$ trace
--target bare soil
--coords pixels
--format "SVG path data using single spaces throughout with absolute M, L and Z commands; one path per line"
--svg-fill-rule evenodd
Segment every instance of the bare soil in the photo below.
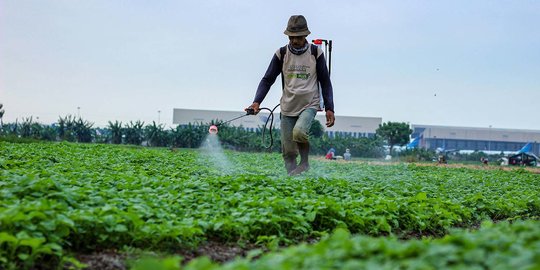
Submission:
M 463 164 L 457 163 L 443 164 L 439 164 L 436 162 L 415 162 L 391 161 L 371 161 L 355 160 L 351 161 L 339 160 L 328 160 L 322 157 L 316 157 L 312 159 L 327 162 L 351 163 L 356 163 L 372 165 L 378 165 L 382 166 L 402 164 L 413 164 L 419 166 L 447 167 L 450 168 L 465 168 L 481 170 L 498 170 L 511 171 L 518 170 L 522 169 L 530 172 L 540 174 L 540 167 L 514 166 L 485 165 L 479 164 L 480 165 Z
M 95 270 L 99 270 L 97 269 L 106 270 L 123 270 L 127 269 L 124 263 L 127 257 L 127 256 L 113 250 L 106 250 L 108 251 L 96 252 L 89 254 L 80 254 L 75 257 L 80 261 L 88 266 L 84 269 Z
M 428 163 L 410 163 L 419 166 L 430 166 L 456 168 L 467 168 L 479 170 L 496 170 L 513 171 L 522 169 L 530 172 L 540 174 L 540 168 L 538 167 L 531 167 L 511 166 L 507 166 L 485 165 L 480 165 L 458 164 L 448 164 Z
M 185 264 L 198 257 L 205 256 L 209 257 L 212 261 L 222 263 L 233 260 L 237 257 L 245 257 L 249 251 L 260 247 L 251 244 L 239 246 L 232 243 L 223 243 L 213 241 L 200 245 L 197 249 L 193 250 L 186 249 L 184 250 L 179 250 L 175 253 L 183 258 L 182 263 Z M 128 269 L 126 265 L 126 260 L 135 259 L 137 258 L 130 257 L 126 254 L 115 250 L 107 250 L 90 253 L 92 254 L 78 254 L 76 257 L 79 261 L 87 265 L 87 270 L 123 270 Z

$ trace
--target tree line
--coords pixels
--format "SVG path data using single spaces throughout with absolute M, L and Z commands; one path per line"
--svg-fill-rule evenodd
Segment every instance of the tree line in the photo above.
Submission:
M 208 129 L 210 125 L 219 125 L 219 138 L 224 148 L 240 151 L 268 151 L 279 152 L 281 143 L 279 130 L 261 127 L 253 131 L 240 127 L 231 126 L 215 119 L 209 123 L 191 123 L 187 125 L 179 125 L 173 128 L 165 128 L 165 125 L 154 122 L 146 124 L 142 121 L 131 121 L 124 123 L 117 121 L 109 121 L 107 126 L 103 128 L 95 127 L 93 123 L 73 115 L 61 116 L 55 124 L 49 125 L 42 124 L 29 117 L 18 120 L 14 123 L 3 124 L 3 118 L 5 111 L 0 102 L 0 139 L 14 141 L 30 141 L 34 140 L 55 141 L 63 141 L 85 143 L 104 143 L 159 147 L 182 148 L 199 148 L 208 135 Z M 391 154 L 394 145 L 403 145 L 407 143 L 412 132 L 408 123 L 390 122 L 381 124 L 373 137 L 362 137 L 358 138 L 350 135 L 338 133 L 334 136 L 330 137 L 324 132 L 324 128 L 318 120 L 313 121 L 310 131 L 311 154 L 324 155 L 330 148 L 334 148 L 338 154 L 344 153 L 347 148 L 354 157 L 378 158 L 384 156 L 385 152 L 384 145 L 389 145 Z
M 130 121 L 125 123 L 118 121 L 109 121 L 106 127 L 101 128 L 84 119 L 70 115 L 59 118 L 56 124 L 46 125 L 37 122 L 32 117 L 24 118 L 13 123 L 3 123 L 2 119 L 5 112 L 0 102 L 0 140 L 17 142 L 46 141 L 63 141 L 85 143 L 102 143 L 175 148 L 197 148 L 201 146 L 208 135 L 208 129 L 210 125 L 219 124 L 219 138 L 223 148 L 239 151 L 259 152 L 263 151 L 280 152 L 280 133 L 278 129 L 268 130 L 261 127 L 253 131 L 240 127 L 234 127 L 216 120 L 209 123 L 192 123 L 165 129 L 165 125 L 152 122 L 147 124 L 142 121 Z M 339 156 L 348 148 L 354 157 L 369 158 L 380 158 L 388 154 L 407 162 L 428 161 L 435 159 L 437 154 L 432 150 L 419 148 L 403 150 L 398 153 L 394 150 L 394 146 L 403 146 L 409 142 L 412 131 L 409 124 L 400 122 L 388 122 L 380 124 L 374 137 L 363 137 L 357 138 L 350 135 L 337 133 L 331 137 L 326 134 L 323 127 L 319 121 L 315 120 L 310 131 L 311 155 L 325 155 L 330 148 L 334 148 Z M 489 155 L 479 150 L 469 154 L 451 153 L 448 158 L 455 161 L 477 161 L 482 157 L 496 160 L 505 154 Z
M 39 123 L 30 117 L 11 123 L 1 123 L 0 135 L 3 140 L 30 140 L 63 141 L 85 143 L 103 143 L 150 146 L 155 147 L 186 148 L 198 148 L 208 136 L 209 125 L 220 124 L 218 135 L 223 148 L 241 151 L 267 151 L 280 152 L 280 133 L 278 129 L 270 130 L 261 128 L 251 131 L 242 127 L 237 127 L 224 124 L 217 120 L 207 123 L 191 123 L 187 125 L 181 125 L 171 128 L 165 128 L 165 125 L 154 122 L 148 123 L 141 121 L 122 122 L 118 121 L 109 121 L 106 127 L 101 128 L 86 120 L 72 115 L 67 115 L 58 119 L 57 123 L 50 125 L 46 125 Z M 363 137 L 358 138 L 348 135 L 337 134 L 331 137 L 326 134 L 321 124 L 316 119 L 310 131 L 311 154 L 318 155 L 323 155 L 331 148 L 335 148 L 337 153 L 343 153 L 348 148 L 355 157 L 377 158 L 383 156 L 386 139 L 380 135 L 369 138 Z

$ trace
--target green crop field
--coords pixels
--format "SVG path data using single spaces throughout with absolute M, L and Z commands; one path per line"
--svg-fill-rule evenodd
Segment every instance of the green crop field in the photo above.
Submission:
M 118 266 L 107 269 L 239 269 L 540 269 L 540 174 L 520 169 L 510 171 L 397 164 L 381 166 L 362 163 L 313 160 L 310 172 L 298 177 L 289 177 L 285 174 L 279 154 L 224 152 L 179 149 L 173 150 L 91 144 L 51 143 L 33 143 L 21 144 L 0 142 L 0 269 L 62 269 L 91 267 L 100 258 L 114 257 Z M 224 248 L 243 256 L 218 260 L 214 255 Z

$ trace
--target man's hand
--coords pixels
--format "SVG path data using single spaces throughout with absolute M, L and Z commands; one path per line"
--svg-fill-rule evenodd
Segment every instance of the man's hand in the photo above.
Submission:
M 330 110 L 327 110 L 326 113 L 326 126 L 328 127 L 332 127 L 334 124 L 335 123 L 335 119 L 334 112 Z
M 256 102 L 253 102 L 250 106 L 244 109 L 247 113 L 249 109 L 254 111 L 254 114 L 258 114 L 260 110 L 260 104 Z

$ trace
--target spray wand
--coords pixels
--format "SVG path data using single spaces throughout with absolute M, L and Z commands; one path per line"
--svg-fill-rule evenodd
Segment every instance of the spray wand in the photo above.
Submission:
M 264 107 L 259 109 L 259 111 L 266 110 L 270 113 L 268 117 L 265 122 L 265 124 L 262 131 L 262 141 L 264 142 L 265 137 L 265 133 L 269 122 L 270 122 L 270 127 L 269 125 L 268 130 L 270 134 L 270 144 L 268 145 L 263 145 L 266 149 L 270 149 L 273 145 L 273 135 L 272 133 L 274 117 L 274 112 L 276 108 L 280 106 L 280 104 L 278 104 L 272 109 Z M 228 123 L 246 116 L 250 115 L 254 115 L 256 114 L 254 109 L 252 108 L 247 108 L 246 110 L 246 114 L 226 121 L 225 122 L 221 122 L 215 125 L 211 125 L 209 129 L 209 133 L 212 134 L 217 134 L 218 132 L 218 126 Z
M 250 115 L 255 115 L 254 109 L 248 108 L 245 115 L 242 115 L 226 121 L 215 124 L 210 126 L 209 131 L 210 134 L 217 134 L 218 132 L 218 126 L 228 123 L 233 121 L 244 117 Z

